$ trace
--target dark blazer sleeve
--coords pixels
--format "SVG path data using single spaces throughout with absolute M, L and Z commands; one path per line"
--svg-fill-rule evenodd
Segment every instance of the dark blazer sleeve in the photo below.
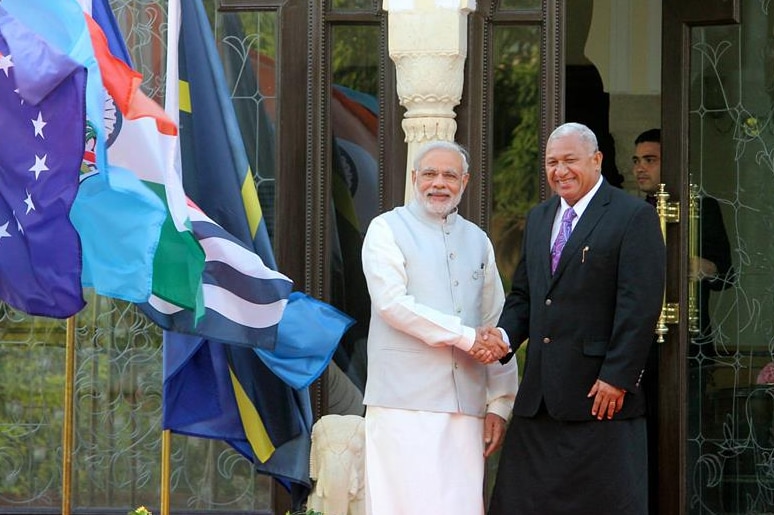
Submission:
M 627 223 L 621 242 L 617 271 L 617 288 L 614 321 L 608 349 L 599 376 L 601 380 L 630 391 L 638 389 L 640 372 L 644 368 L 663 299 L 665 277 L 666 253 L 657 215 L 649 205 L 644 202 Z

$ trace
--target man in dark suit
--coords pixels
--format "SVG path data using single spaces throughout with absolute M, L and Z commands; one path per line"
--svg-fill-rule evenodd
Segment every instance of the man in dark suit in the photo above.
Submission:
M 561 125 L 548 138 L 545 166 L 547 182 L 557 194 L 529 211 L 520 258 L 499 324 L 514 349 L 528 338 L 525 368 L 504 443 L 489 511 L 490 515 L 619 514 L 635 515 L 647 513 L 647 467 L 645 402 L 640 383 L 661 306 L 664 286 L 665 249 L 656 212 L 646 203 L 608 184 L 601 176 L 602 157 L 594 133 L 582 124 L 572 123 Z
M 692 256 L 689 272 L 692 280 L 697 281 L 697 330 L 692 336 L 689 352 L 691 369 L 689 375 L 691 388 L 702 392 L 710 380 L 713 367 L 712 362 L 702 360 L 716 356 L 713 331 L 709 314 L 709 292 L 722 290 L 735 283 L 735 273 L 732 266 L 730 245 L 718 200 L 708 196 L 701 196 L 698 203 L 699 213 L 699 244 L 696 256 Z M 635 148 L 632 157 L 632 173 L 639 189 L 649 204 L 656 206 L 656 194 L 661 183 L 661 131 L 657 127 L 640 133 L 634 141 Z M 660 348 L 658 343 L 654 341 L 646 369 L 644 388 L 646 392 L 649 459 L 650 513 L 657 514 L 658 490 L 657 486 L 658 472 L 658 374 Z M 689 423 L 689 435 L 700 431 L 698 408 L 693 402 Z
M 732 266 L 730 245 L 718 200 L 702 194 L 699 198 L 699 243 L 696 256 L 692 258 L 690 265 L 691 278 L 699 282 L 697 309 L 697 335 L 693 340 L 689 355 L 694 357 L 701 353 L 705 357 L 711 357 L 716 355 L 709 311 L 709 292 L 722 290 L 734 284 L 736 275 Z M 656 202 L 655 195 L 661 182 L 661 156 L 660 129 L 655 128 L 643 132 L 635 140 L 635 150 L 632 159 L 633 166 L 632 171 L 640 192 L 644 193 L 647 202 L 655 206 Z

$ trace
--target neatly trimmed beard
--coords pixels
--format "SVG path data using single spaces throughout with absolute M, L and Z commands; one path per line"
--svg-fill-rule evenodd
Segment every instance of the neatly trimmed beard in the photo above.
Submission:
M 414 186 L 414 192 L 416 201 L 423 207 L 428 214 L 442 218 L 444 218 L 454 211 L 460 202 L 464 188 L 460 188 L 457 194 L 448 198 L 445 202 L 440 203 L 431 201 L 427 196 L 422 193 L 418 187 L 418 185 L 415 181 Z M 439 190 L 442 192 L 448 192 L 448 190 Z

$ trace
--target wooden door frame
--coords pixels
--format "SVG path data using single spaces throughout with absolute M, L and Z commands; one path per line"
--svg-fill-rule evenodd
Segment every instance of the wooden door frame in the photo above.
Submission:
M 688 283 L 683 278 L 687 277 L 689 267 L 687 247 L 689 227 L 687 223 L 667 225 L 667 302 L 679 303 L 679 325 L 671 326 L 660 353 L 659 374 L 659 513 L 666 515 L 688 513 L 687 466 L 687 416 L 688 404 L 687 351 L 689 343 L 688 326 Z M 662 34 L 662 116 L 662 182 L 666 183 L 673 202 L 689 198 L 689 113 L 691 28 L 701 26 L 740 23 L 740 0 L 662 0 L 663 29 Z M 680 202 L 680 221 L 688 220 L 688 202 Z
M 494 71 L 491 64 L 494 26 L 512 23 L 538 25 L 541 30 L 540 115 L 540 162 L 543 158 L 547 137 L 562 121 L 564 109 L 564 58 L 562 50 L 564 46 L 563 21 L 565 0 L 543 0 L 541 10 L 502 9 L 500 0 L 478 0 L 476 10 L 470 14 L 468 20 L 468 51 L 465 67 L 465 83 L 460 104 L 456 109 L 458 126 L 456 140 L 469 150 L 471 157 L 470 169 L 474 170 L 459 209 L 465 217 L 486 230 L 490 222 L 492 198 L 492 147 L 491 142 L 492 120 L 491 106 L 494 84 Z M 551 193 L 541 173 L 540 186 L 540 199 L 544 200 Z

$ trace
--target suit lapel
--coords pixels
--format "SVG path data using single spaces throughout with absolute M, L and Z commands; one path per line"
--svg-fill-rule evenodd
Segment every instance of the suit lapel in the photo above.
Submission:
M 565 245 L 553 279 L 556 280 L 562 273 L 569 261 L 580 252 L 580 246 L 587 238 L 607 210 L 608 205 L 610 201 L 610 187 L 607 182 L 603 181 L 598 191 L 592 198 Z

